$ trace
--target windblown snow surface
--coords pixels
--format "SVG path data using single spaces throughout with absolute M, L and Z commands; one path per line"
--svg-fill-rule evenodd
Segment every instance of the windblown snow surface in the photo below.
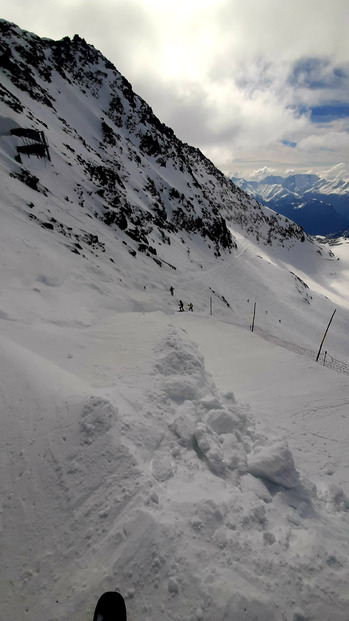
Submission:
M 97 598 L 105 590 L 119 589 L 126 598 L 130 620 L 307 620 L 348 620 L 348 553 L 348 378 L 270 340 L 272 336 L 316 351 L 335 303 L 312 290 L 290 295 L 289 272 L 251 243 L 241 238 L 236 255 L 221 261 L 206 259 L 205 266 L 199 249 L 190 257 L 179 248 L 172 258 L 179 270 L 149 267 L 144 258 L 135 259 L 114 244 L 114 264 L 105 255 L 84 257 L 62 249 L 61 241 L 42 228 L 33 227 L 18 198 L 13 201 L 3 185 L 1 189 L 1 304 L 0 323 L 1 475 L 2 497 L 1 532 L 1 618 L 16 620 L 35 619 L 88 621 Z M 348 361 L 348 312 L 338 301 L 348 305 L 347 285 L 340 287 L 349 267 L 345 245 L 338 247 L 342 261 L 324 261 L 320 288 L 335 289 L 337 313 L 325 343 L 336 358 Z M 194 304 L 194 313 L 177 313 L 177 298 Z M 249 330 L 254 300 L 258 299 L 254 334 Z M 211 290 L 224 292 L 230 308 Z M 213 316 L 209 312 L 209 298 L 213 299 Z
M 72 200 L 75 169 L 63 165 L 59 152 L 51 148 L 51 162 L 26 157 L 24 165 L 50 192 L 39 192 L 9 174 L 14 170 L 13 145 L 5 130 L 0 139 L 1 187 L 0 269 L 1 547 L 1 619 L 8 621 L 91 621 L 96 601 L 103 591 L 117 589 L 125 596 L 130 621 L 349 621 L 349 581 L 348 376 L 314 360 L 332 312 L 337 309 L 324 344 L 329 356 L 349 365 L 349 252 L 345 242 L 334 247 L 332 255 L 307 239 L 282 247 L 265 245 L 236 227 L 233 232 L 238 248 L 217 258 L 199 238 L 173 236 L 171 245 L 162 246 L 162 267 L 140 252 L 132 257 L 122 237 L 98 219 L 93 220 Z M 71 240 L 54 227 L 39 226 L 50 215 L 70 230 L 90 230 L 103 244 L 82 245 L 73 253 Z M 178 313 L 178 300 L 194 304 L 194 312 Z M 53 120 L 48 118 L 51 145 L 55 143 Z M 255 302 L 255 332 L 250 330 Z M 67 201 L 56 198 L 67 192 Z

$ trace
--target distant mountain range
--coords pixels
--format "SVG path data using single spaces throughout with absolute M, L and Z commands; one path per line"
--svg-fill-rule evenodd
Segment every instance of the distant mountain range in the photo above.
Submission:
M 286 177 L 276 176 L 268 176 L 259 181 L 248 181 L 241 178 L 233 177 L 232 181 L 239 187 L 263 204 L 300 225 L 309 235 L 323 235 L 336 234 L 341 235 L 344 231 L 349 229 L 349 180 L 326 180 L 314 174 L 299 174 Z

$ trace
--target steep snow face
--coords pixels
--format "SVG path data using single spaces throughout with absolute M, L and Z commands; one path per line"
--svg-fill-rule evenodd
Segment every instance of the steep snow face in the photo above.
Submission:
M 3 554 L 0 586 L 4 619 L 92 620 L 93 608 L 102 591 L 118 589 L 125 595 L 130 619 L 294 621 L 309 619 L 347 621 L 348 600 L 348 475 L 347 376 L 313 361 L 335 303 L 338 310 L 326 340 L 327 357 L 349 363 L 346 335 L 349 329 L 348 255 L 345 243 L 331 250 L 308 238 L 301 229 L 248 198 L 195 149 L 179 142 L 157 119 L 110 63 L 78 37 L 57 42 L 42 40 L 1 21 L 2 73 L 0 139 L 0 262 L 0 409 L 3 417 L 0 444 L 2 507 L 0 533 Z M 14 158 L 26 142 L 10 130 L 18 128 L 45 131 L 51 160 L 21 153 L 22 163 Z M 176 313 L 178 300 L 194 303 L 194 312 Z M 249 329 L 256 304 L 254 333 Z
M 349 180 L 341 180 L 337 179 L 331 180 L 320 179 L 315 186 L 319 193 L 331 195 L 333 194 L 342 195 L 347 197 L 349 192 Z

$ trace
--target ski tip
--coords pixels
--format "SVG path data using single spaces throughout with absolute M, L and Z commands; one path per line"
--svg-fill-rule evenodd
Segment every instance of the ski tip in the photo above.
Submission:
M 115 591 L 105 592 L 98 600 L 93 619 L 93 621 L 127 621 L 126 607 L 124 599 L 121 594 Z

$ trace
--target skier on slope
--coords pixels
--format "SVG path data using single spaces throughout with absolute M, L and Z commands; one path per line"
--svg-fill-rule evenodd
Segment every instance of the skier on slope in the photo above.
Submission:
M 184 312 L 184 308 L 183 301 L 181 300 L 179 300 L 179 310 L 180 312 Z

